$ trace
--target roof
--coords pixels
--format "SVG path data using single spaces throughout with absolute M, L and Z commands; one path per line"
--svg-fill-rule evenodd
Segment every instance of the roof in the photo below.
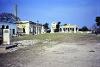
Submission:
M 10 23 L 8 22 L 15 23 L 16 23 L 16 19 L 17 19 L 21 20 L 13 14 L 11 13 L 1 13 L 0 16 L 0 22 L 5 22 Z
M 68 28 L 79 27 L 76 25 L 66 24 L 68 25 L 62 25 L 60 26 L 64 28 Z
M 23 24 L 28 23 L 36 25 L 42 25 L 42 24 L 31 21 L 17 21 L 16 25 L 17 24 Z

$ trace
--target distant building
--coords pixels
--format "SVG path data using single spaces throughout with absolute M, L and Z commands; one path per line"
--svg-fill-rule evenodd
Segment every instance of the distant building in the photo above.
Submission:
M 70 33 L 74 33 L 78 32 L 78 28 L 79 29 L 77 25 L 65 24 L 67 25 L 61 25 L 60 27 L 60 31 L 63 32 Z
M 38 34 L 42 34 L 44 29 L 43 30 L 43 25 L 41 24 L 30 21 L 17 21 L 16 26 L 17 24 L 17 33 L 22 34 L 34 34 L 32 35 Z
M 60 29 L 59 33 L 60 32 L 73 33 L 79 32 L 78 31 L 79 27 L 76 25 L 67 24 L 65 25 L 60 25 L 59 31 Z M 51 25 L 51 33 L 54 33 L 56 28 L 57 23 L 55 22 L 54 21 Z

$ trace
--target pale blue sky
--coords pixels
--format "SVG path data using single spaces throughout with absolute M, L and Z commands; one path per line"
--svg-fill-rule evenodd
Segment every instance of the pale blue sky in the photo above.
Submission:
M 53 21 L 58 21 L 62 22 L 62 24 L 66 23 L 75 24 L 79 25 L 80 27 L 85 25 L 90 27 L 91 26 L 96 22 L 94 21 L 96 16 L 100 16 L 100 0 L 0 0 L 0 13 L 3 12 L 7 12 L 14 13 L 14 4 L 17 4 L 18 6 L 18 16 L 23 20 L 30 20 L 35 21 L 39 20 L 41 22 L 39 23 L 44 23 L 46 22 L 51 23 Z

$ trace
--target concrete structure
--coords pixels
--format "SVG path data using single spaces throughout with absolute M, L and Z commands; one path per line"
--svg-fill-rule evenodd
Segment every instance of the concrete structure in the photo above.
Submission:
M 42 24 L 41 34 L 42 34 L 46 33 L 43 25 Z
M 55 22 L 54 21 L 51 25 L 51 33 L 55 33 L 54 32 L 56 28 L 57 23 Z
M 70 33 L 74 33 L 78 32 L 78 28 L 79 29 L 77 25 L 76 25 L 66 24 L 68 25 L 64 25 L 60 26 L 60 31 L 63 32 Z
M 18 18 L 11 13 L 0 13 L 0 28 L 5 29 L 5 28 L 9 28 L 10 30 L 10 34 L 11 36 L 15 36 L 17 32 L 15 31 L 17 31 L 16 28 L 16 23 L 15 25 L 16 21 L 16 18 Z
M 16 23 L 17 27 L 17 33 L 22 33 L 29 34 L 29 25 L 28 21 L 19 21 Z
M 1 44 L 5 45 L 9 45 L 10 43 L 10 29 L 0 29 L 0 46 Z
M 17 21 L 16 26 L 17 24 L 17 33 L 22 34 L 31 34 L 35 35 L 43 33 L 43 28 L 42 24 L 37 23 L 30 21 Z
M 0 28 L 9 28 L 10 30 L 10 34 L 11 36 L 15 36 L 17 33 L 16 24 L 12 22 L 11 23 L 9 22 L 0 22 Z
M 16 15 L 14 15 L 10 13 L 1 13 L 0 16 L 0 28 L 4 29 L 8 28 L 6 29 L 10 29 L 10 36 L 15 36 L 19 34 L 39 34 L 44 33 L 44 29 L 43 25 L 38 23 L 37 21 L 37 23 L 30 21 L 20 21 L 20 20 L 17 16 L 17 5 L 16 7 Z
M 10 30 L 8 29 L 3 29 L 3 44 L 9 45 L 10 43 Z
M 78 32 L 78 28 L 79 29 L 77 25 L 65 24 L 67 25 L 60 25 L 59 31 L 60 29 L 59 33 L 60 32 L 73 33 L 74 33 Z M 57 23 L 55 22 L 54 21 L 51 25 L 51 33 L 55 33 L 54 32 L 56 28 Z

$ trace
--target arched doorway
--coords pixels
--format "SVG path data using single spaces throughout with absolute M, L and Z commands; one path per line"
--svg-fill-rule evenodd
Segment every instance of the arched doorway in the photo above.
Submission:
M 25 33 L 25 28 L 23 28 L 23 33 Z

